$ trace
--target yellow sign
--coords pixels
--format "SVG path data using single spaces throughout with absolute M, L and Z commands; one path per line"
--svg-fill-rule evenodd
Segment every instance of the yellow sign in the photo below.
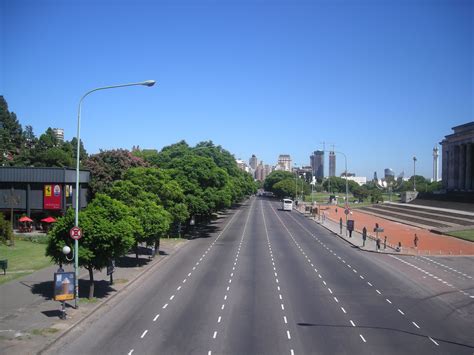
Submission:
M 45 197 L 51 197 L 52 195 L 52 185 L 45 185 L 44 191 Z

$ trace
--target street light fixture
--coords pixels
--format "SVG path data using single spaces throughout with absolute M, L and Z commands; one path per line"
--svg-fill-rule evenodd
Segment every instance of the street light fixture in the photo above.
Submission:
M 79 201 L 79 180 L 80 146 L 80 132 L 81 112 L 81 108 L 83 100 L 90 94 L 96 91 L 110 89 L 126 87 L 131 86 L 144 86 L 151 87 L 157 83 L 153 80 L 148 80 L 140 82 L 124 84 L 101 87 L 93 89 L 85 93 L 81 98 L 78 105 L 77 131 L 77 135 L 76 168 L 76 179 L 75 202 L 75 226 L 78 227 Z M 78 307 L 79 287 L 78 283 L 79 275 L 78 254 L 79 248 L 77 239 L 75 239 L 74 250 L 74 257 L 75 279 L 75 306 L 76 310 Z

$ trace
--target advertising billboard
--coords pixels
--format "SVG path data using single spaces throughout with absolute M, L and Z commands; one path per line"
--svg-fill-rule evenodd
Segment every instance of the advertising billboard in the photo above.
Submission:
M 56 301 L 60 301 L 73 300 L 75 297 L 74 290 L 75 280 L 75 276 L 74 272 L 58 272 L 54 274 L 54 298 Z
M 62 190 L 60 185 L 58 184 L 47 184 L 49 185 L 44 185 L 44 191 L 43 208 L 46 210 L 57 210 L 61 209 L 61 204 Z

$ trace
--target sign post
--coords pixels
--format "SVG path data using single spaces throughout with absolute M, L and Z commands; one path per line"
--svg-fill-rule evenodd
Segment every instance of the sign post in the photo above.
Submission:
M 82 230 L 78 227 L 74 227 L 70 229 L 70 237 L 75 240 L 79 240 L 82 236 Z

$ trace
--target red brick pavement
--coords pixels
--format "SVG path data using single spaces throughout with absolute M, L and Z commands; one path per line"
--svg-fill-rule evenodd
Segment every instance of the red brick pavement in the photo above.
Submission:
M 387 243 L 396 246 L 401 241 L 403 252 L 437 255 L 474 255 L 474 243 L 445 235 L 436 234 L 424 229 L 392 221 L 376 216 L 364 213 L 354 208 L 348 218 L 355 220 L 355 229 L 360 233 L 365 225 L 369 235 L 375 235 L 373 230 L 377 222 L 380 227 L 384 228 L 384 232 L 378 234 L 383 242 L 384 236 L 387 236 Z M 327 216 L 331 219 L 338 222 L 341 217 L 345 223 L 344 208 L 338 207 L 338 211 L 336 215 L 335 206 L 321 206 L 322 211 L 326 212 Z M 414 238 L 415 232 L 418 236 L 418 248 L 414 247 Z

